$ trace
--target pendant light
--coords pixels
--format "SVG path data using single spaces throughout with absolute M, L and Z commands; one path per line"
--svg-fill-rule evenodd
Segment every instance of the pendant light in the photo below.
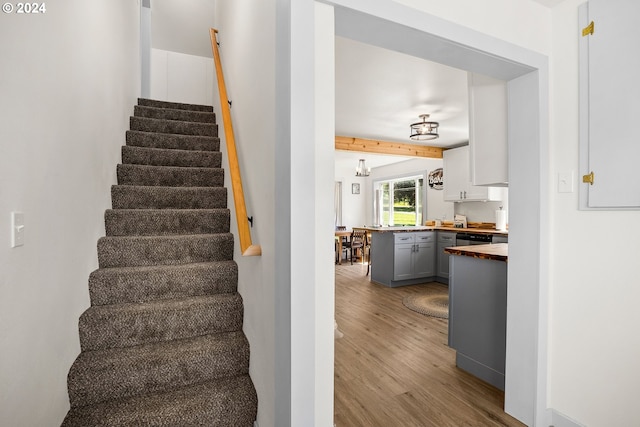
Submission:
M 422 114 L 419 116 L 422 120 L 421 122 L 417 122 L 410 125 L 411 132 L 410 139 L 419 141 L 426 140 L 431 140 L 435 139 L 439 137 L 438 130 L 439 124 L 438 122 L 428 121 L 426 120 L 431 116 L 428 114 Z
M 367 168 L 365 164 L 365 160 L 363 159 L 359 159 L 358 167 L 356 168 L 356 172 L 355 176 L 358 177 L 365 177 L 370 175 L 370 168 Z

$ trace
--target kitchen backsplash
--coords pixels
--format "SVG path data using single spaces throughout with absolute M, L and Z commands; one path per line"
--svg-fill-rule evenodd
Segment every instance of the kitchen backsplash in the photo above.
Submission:
M 457 214 L 466 215 L 468 220 L 472 222 L 495 222 L 495 211 L 500 209 L 501 205 L 507 212 L 507 225 L 508 223 L 508 192 L 505 188 L 503 200 L 499 202 L 472 202 L 454 203 L 454 213 Z

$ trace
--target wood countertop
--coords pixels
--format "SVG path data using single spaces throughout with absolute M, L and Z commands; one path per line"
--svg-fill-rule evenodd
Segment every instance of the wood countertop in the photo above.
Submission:
M 382 226 L 378 227 L 374 226 L 365 226 L 361 227 L 353 227 L 353 229 L 364 230 L 371 232 L 409 232 L 432 231 L 447 231 L 461 233 L 474 233 L 481 234 L 504 235 L 508 235 L 508 231 L 497 230 L 486 228 L 476 228 L 472 227 L 466 228 L 457 228 L 449 226 L 406 226 L 394 227 Z
M 485 259 L 501 261 L 508 261 L 508 243 L 498 243 L 496 244 L 475 245 L 467 246 L 463 246 L 449 247 L 444 249 L 448 254 L 455 255 L 466 256 Z

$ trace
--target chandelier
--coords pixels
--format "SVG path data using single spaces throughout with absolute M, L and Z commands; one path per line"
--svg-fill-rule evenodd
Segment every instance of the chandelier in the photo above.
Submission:
M 422 114 L 419 116 L 422 120 L 421 122 L 417 122 L 410 125 L 411 132 L 410 139 L 419 141 L 424 140 L 430 140 L 435 139 L 439 137 L 438 131 L 439 123 L 431 121 L 427 121 L 430 115 L 428 114 Z
M 365 164 L 365 160 L 363 159 L 359 159 L 358 165 L 356 169 L 356 173 L 355 176 L 360 177 L 365 177 L 370 175 L 370 168 L 367 168 Z

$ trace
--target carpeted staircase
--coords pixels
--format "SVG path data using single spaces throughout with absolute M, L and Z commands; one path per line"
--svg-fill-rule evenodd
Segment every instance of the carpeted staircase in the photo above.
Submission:
M 117 166 L 118 185 L 112 186 L 112 208 L 105 212 L 106 236 L 98 240 L 98 269 L 89 276 L 91 307 L 80 316 L 79 332 L 82 351 L 68 373 L 68 389 L 71 406 L 62 426 L 252 426 L 257 413 L 257 396 L 249 374 L 249 344 L 242 331 L 243 303 L 237 291 L 238 270 L 233 258 L 233 236 L 229 232 L 229 214 L 214 113 L 211 107 L 171 103 L 140 99 L 135 109 L 122 151 L 122 164 Z

